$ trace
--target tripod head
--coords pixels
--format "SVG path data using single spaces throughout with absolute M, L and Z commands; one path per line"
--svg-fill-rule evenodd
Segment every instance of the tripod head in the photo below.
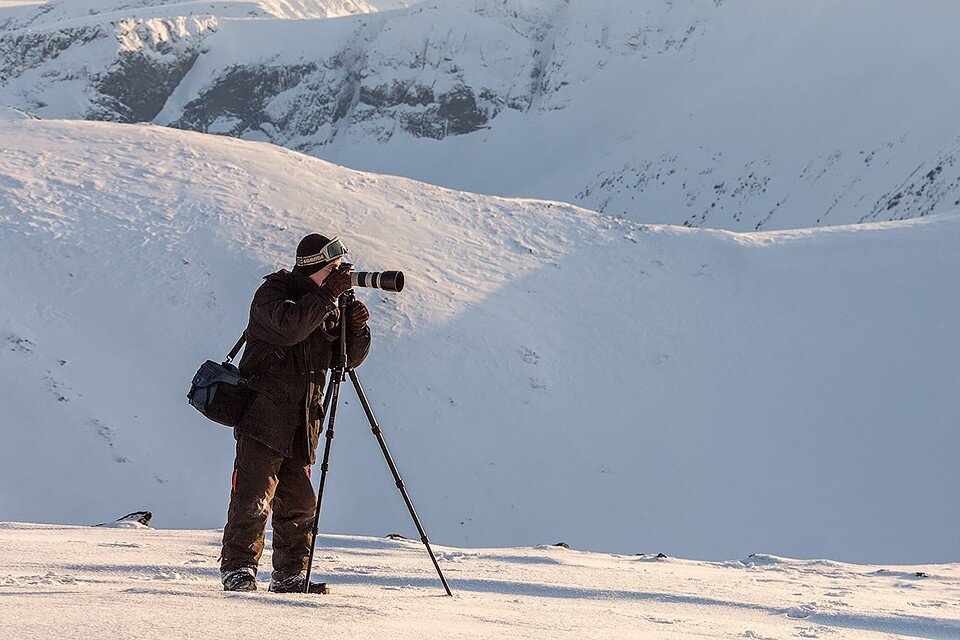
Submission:
M 335 360 L 331 367 L 333 374 L 337 376 L 341 381 L 345 380 L 345 375 L 348 363 L 347 348 L 347 341 L 348 337 L 346 317 L 346 309 L 356 298 L 354 290 L 351 288 L 340 295 L 338 302 L 340 329 L 340 348 Z

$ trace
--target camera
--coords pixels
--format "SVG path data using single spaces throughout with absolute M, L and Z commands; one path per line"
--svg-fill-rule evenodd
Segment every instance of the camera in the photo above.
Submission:
M 363 271 L 352 271 L 353 265 L 345 262 L 341 268 L 345 267 L 351 270 L 351 285 L 357 287 L 378 288 L 386 291 L 399 292 L 404 288 L 404 275 L 402 271 L 367 272 Z

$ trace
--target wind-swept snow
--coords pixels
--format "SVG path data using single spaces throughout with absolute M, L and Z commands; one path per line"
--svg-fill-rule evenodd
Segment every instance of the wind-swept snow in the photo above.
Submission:
M 403 269 L 409 283 L 403 294 L 360 292 L 372 309 L 373 351 L 360 372 L 421 516 L 438 544 L 516 546 L 564 540 L 579 548 L 722 559 L 758 552 L 870 562 L 956 561 L 960 476 L 957 472 L 960 304 L 955 281 L 960 268 L 960 216 L 953 214 L 897 223 L 751 234 L 636 225 L 560 203 L 477 196 L 402 179 L 360 173 L 273 146 L 150 126 L 12 119 L 0 125 L 0 345 L 0 519 L 98 523 L 129 511 L 150 509 L 158 526 L 219 527 L 224 522 L 233 449 L 230 431 L 205 421 L 185 403 L 188 382 L 203 359 L 224 356 L 245 324 L 249 300 L 262 275 L 291 263 L 295 244 L 307 232 L 341 233 L 363 270 Z M 336 439 L 324 531 L 379 535 L 392 530 L 411 533 L 406 511 L 349 390 Z
M 694 638 L 907 638 L 954 639 L 960 636 L 960 568 L 956 565 L 904 566 L 862 566 L 822 560 L 802 561 L 760 555 L 733 562 L 699 562 L 646 555 L 607 555 L 549 546 L 498 549 L 436 548 L 437 555 L 456 595 L 446 598 L 419 542 L 327 535 L 319 539 L 318 574 L 334 586 L 330 596 L 265 593 L 269 571 L 261 571 L 260 591 L 254 594 L 226 594 L 219 590 L 218 552 L 220 532 L 135 529 L 98 529 L 0 523 L 0 636 L 20 639 L 132 637 L 142 638 L 304 637 L 385 639 L 538 638 L 604 639 L 643 638 L 685 639 Z

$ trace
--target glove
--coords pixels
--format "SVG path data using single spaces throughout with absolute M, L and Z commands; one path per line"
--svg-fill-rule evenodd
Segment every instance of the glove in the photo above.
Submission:
M 355 300 L 347 306 L 346 311 L 347 328 L 352 333 L 358 333 L 362 331 L 370 317 L 369 311 L 365 305 L 358 300 Z
M 332 300 L 336 301 L 337 298 L 352 287 L 351 278 L 349 267 L 339 267 L 331 272 L 324 280 L 319 290 L 326 295 Z

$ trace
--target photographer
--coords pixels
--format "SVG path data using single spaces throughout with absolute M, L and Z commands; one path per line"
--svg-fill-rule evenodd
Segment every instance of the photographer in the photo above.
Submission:
M 309 475 L 314 462 L 323 416 L 324 381 L 334 355 L 340 351 L 340 322 L 347 322 L 347 359 L 350 367 L 360 365 L 370 348 L 369 312 L 363 303 L 355 300 L 346 307 L 345 318 L 339 318 L 338 297 L 352 287 L 349 268 L 340 264 L 346 250 L 341 241 L 312 233 L 301 240 L 297 248 L 295 268 L 269 274 L 254 295 L 246 334 L 247 345 L 238 367 L 244 376 L 252 376 L 257 395 L 234 430 L 237 444 L 227 525 L 224 529 L 221 568 L 224 591 L 255 591 L 257 569 L 263 548 L 266 520 L 273 509 L 273 571 L 270 592 L 304 592 L 316 498 Z M 326 593 L 325 583 L 311 583 L 310 592 Z

